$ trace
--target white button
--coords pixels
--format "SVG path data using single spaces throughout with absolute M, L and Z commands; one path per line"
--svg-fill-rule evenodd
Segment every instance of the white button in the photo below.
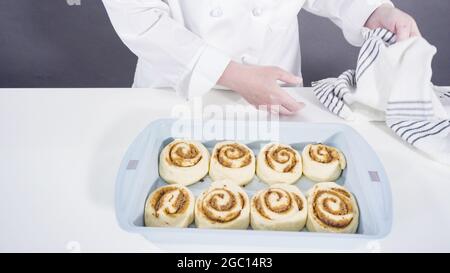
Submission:
M 218 17 L 222 16 L 223 12 L 222 13 L 222 9 L 218 8 L 216 8 L 212 10 L 211 9 L 210 16 L 214 17 Z
M 262 15 L 262 9 L 260 8 L 255 8 L 252 10 L 252 14 L 256 17 L 258 17 Z

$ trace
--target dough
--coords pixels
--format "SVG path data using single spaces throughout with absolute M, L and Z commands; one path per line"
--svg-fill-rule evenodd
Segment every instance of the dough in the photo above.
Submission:
M 195 198 L 191 191 L 184 186 L 175 184 L 161 187 L 152 192 L 147 199 L 145 207 L 144 218 L 145 226 L 154 227 L 186 227 L 192 223 L 194 219 L 194 214 Z
M 195 212 L 195 222 L 197 227 L 202 228 L 227 229 L 245 229 L 249 226 L 250 212 L 250 207 L 249 198 L 244 190 L 230 181 L 218 181 L 212 183 L 210 187 L 201 194 L 196 201 Z
M 308 144 L 304 149 L 302 153 L 303 167 L 303 174 L 310 179 L 317 182 L 325 182 L 336 181 L 340 176 L 342 172 L 346 166 L 346 160 L 344 154 L 336 148 L 322 144 Z
M 359 211 L 358 206 L 354 197 L 350 192 L 343 187 L 333 182 L 317 183 L 310 191 L 308 195 L 308 209 L 307 230 L 314 232 L 349 233 L 354 233 L 357 231 L 359 220 Z
M 199 142 L 195 141 L 181 140 L 177 139 L 166 146 L 161 152 L 159 162 L 159 175 L 167 182 L 173 184 L 190 185 L 197 182 L 207 175 L 209 168 L 209 159 L 210 159 L 208 150 Z
M 256 193 L 251 200 L 251 225 L 253 229 L 258 230 L 296 231 L 300 231 L 304 228 L 307 218 L 307 200 L 299 189 L 295 185 L 281 184 L 275 184 L 267 188 Z
M 214 181 L 229 180 L 237 185 L 243 186 L 248 183 L 253 179 L 255 172 L 255 157 L 252 151 L 246 145 L 231 141 L 225 141 L 216 144 L 212 153 L 209 174 Z
M 302 174 L 302 160 L 298 152 L 288 145 L 269 143 L 263 147 L 258 155 L 257 160 L 256 175 L 263 181 L 270 185 L 271 184 L 281 183 L 292 184 L 299 180 Z

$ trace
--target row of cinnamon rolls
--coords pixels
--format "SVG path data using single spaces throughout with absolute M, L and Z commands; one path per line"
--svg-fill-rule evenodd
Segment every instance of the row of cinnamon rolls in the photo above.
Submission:
M 317 182 L 334 181 L 339 178 L 346 165 L 346 159 L 342 152 L 334 147 L 321 144 L 309 144 L 303 150 L 301 155 L 289 145 L 274 143 L 269 143 L 263 147 L 256 158 L 252 150 L 245 145 L 237 142 L 226 141 L 215 144 L 211 158 L 208 151 L 201 142 L 182 140 L 174 140 L 163 149 L 160 155 L 159 174 L 168 183 L 184 185 L 190 185 L 199 181 L 209 173 L 213 181 L 230 180 L 237 185 L 242 186 L 248 184 L 253 178 L 255 174 L 263 181 L 270 185 L 281 183 L 292 184 L 298 181 L 303 174 L 310 179 Z
M 187 187 L 177 184 L 164 186 L 157 189 L 149 195 L 145 208 L 145 225 L 155 227 L 186 227 L 195 221 L 195 225 L 199 228 L 234 229 L 247 229 L 250 225 L 254 230 L 300 231 L 305 227 L 311 232 L 356 233 L 359 220 L 359 213 L 356 201 L 352 194 L 343 187 L 331 182 L 317 183 L 307 194 L 307 198 L 295 185 L 281 184 L 274 184 L 267 188 L 259 191 L 250 199 L 244 190 L 230 181 L 215 181 L 196 199 L 191 191 Z

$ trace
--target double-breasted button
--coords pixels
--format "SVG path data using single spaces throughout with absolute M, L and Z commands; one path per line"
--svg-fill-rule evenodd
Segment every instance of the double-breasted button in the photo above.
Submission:
M 210 11 L 210 16 L 213 17 L 221 17 L 223 14 L 223 12 L 221 8 L 215 8 Z
M 252 12 L 253 16 L 257 17 L 261 16 L 263 11 L 262 10 L 261 8 L 257 7 L 253 9 Z
M 252 65 L 257 64 L 257 59 L 250 55 L 245 54 L 245 55 L 242 56 L 241 59 L 242 64 Z

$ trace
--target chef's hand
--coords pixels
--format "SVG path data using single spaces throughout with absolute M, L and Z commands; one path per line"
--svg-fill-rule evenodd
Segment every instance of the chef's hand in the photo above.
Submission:
M 256 107 L 262 106 L 266 106 L 269 111 L 276 112 L 285 115 L 293 115 L 305 106 L 303 103 L 297 101 L 288 94 L 278 85 L 277 80 L 294 85 L 299 85 L 302 81 L 302 79 L 280 68 L 276 67 L 263 66 L 245 65 L 231 61 L 220 78 L 218 84 L 229 88 L 238 93 L 248 102 Z
M 365 26 L 371 29 L 384 28 L 389 30 L 397 35 L 397 40 L 402 41 L 415 36 L 421 36 L 421 35 L 416 22 L 410 15 L 388 4 L 384 4 L 377 8 L 372 14 L 367 21 Z

